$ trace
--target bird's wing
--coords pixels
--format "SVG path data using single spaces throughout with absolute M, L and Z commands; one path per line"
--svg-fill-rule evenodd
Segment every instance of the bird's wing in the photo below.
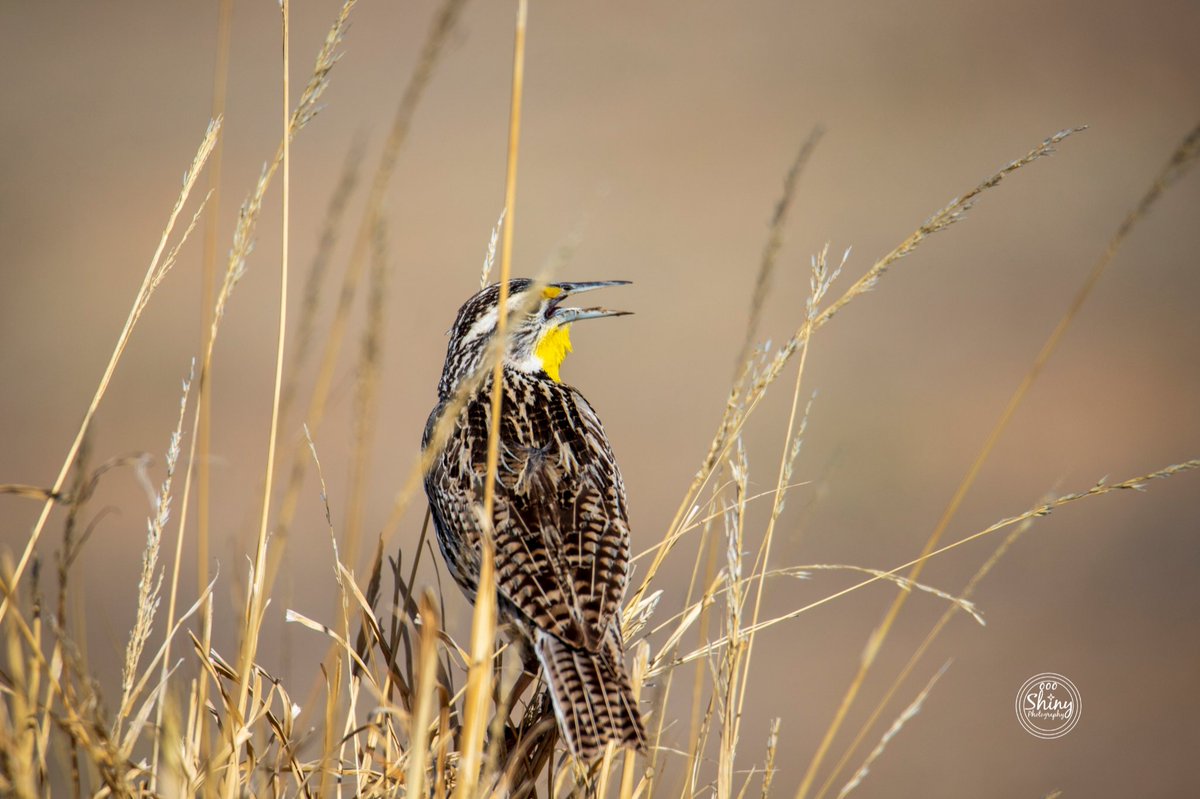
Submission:
M 570 387 L 518 373 L 507 374 L 494 515 L 497 580 L 503 607 L 523 623 L 548 632 L 574 646 L 595 651 L 601 647 L 623 599 L 628 566 L 629 536 L 624 485 L 601 423 L 587 400 Z M 479 565 L 479 506 L 483 500 L 490 405 L 489 379 L 460 412 L 455 430 L 425 480 L 441 547 L 453 575 L 473 599 Z
M 501 592 L 528 621 L 573 645 L 595 651 L 600 648 L 623 599 L 629 558 L 629 533 L 624 485 L 603 428 L 591 405 L 574 389 L 541 378 L 507 379 L 495 514 L 497 579 Z
M 474 603 L 480 568 L 479 511 L 483 501 L 483 476 L 486 472 L 487 428 L 483 407 L 477 400 L 463 408 L 446 440 L 432 462 L 424 480 L 437 540 L 450 573 Z M 422 449 L 429 448 L 436 424 L 445 410 L 445 403 L 440 403 L 429 416 L 422 440 Z

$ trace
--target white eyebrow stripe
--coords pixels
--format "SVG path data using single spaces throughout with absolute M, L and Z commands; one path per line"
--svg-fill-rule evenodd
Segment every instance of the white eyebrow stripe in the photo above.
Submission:
M 462 338 L 464 342 L 473 340 L 489 332 L 495 328 L 497 320 L 497 313 L 495 308 L 492 308 L 479 318 L 475 322 Z
M 471 341 L 483 335 L 491 332 L 496 326 L 498 314 L 497 309 L 493 307 L 475 321 L 462 338 L 463 342 Z M 524 292 L 518 292 L 508 298 L 509 314 L 522 310 L 528 295 Z

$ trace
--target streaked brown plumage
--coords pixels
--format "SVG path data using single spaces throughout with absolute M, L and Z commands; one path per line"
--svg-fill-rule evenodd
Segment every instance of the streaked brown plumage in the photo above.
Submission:
M 586 762 L 596 759 L 609 741 L 641 749 L 645 742 L 644 729 L 624 666 L 619 614 L 628 572 L 629 534 L 624 484 L 601 422 L 581 392 L 558 381 L 558 366 L 570 346 L 568 328 L 575 320 L 619 314 L 601 309 L 572 309 L 559 305 L 567 296 L 614 283 L 557 283 L 540 288 L 525 279 L 510 282 L 510 343 L 504 359 L 499 465 L 496 482 L 494 526 L 499 612 L 526 638 L 548 685 L 560 729 L 571 753 Z M 439 545 L 452 575 L 473 602 L 479 575 L 479 506 L 483 503 L 492 382 L 489 374 L 467 400 L 442 451 L 436 456 L 425 482 Z M 494 335 L 499 289 L 493 284 L 463 304 L 451 332 L 437 405 L 430 416 L 422 444 L 427 446 L 434 425 L 461 382 L 481 368 Z

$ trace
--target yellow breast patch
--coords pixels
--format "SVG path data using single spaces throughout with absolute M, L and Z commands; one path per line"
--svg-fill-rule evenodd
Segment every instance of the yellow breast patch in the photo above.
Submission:
M 543 369 L 552 380 L 560 382 L 560 367 L 567 354 L 573 350 L 570 338 L 570 324 L 549 328 L 544 332 L 535 349 L 535 355 L 541 360 Z

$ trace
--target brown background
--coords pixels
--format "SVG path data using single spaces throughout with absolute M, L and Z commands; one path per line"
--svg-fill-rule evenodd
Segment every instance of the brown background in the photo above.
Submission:
M 829 562 L 889 568 L 915 555 L 1010 394 L 1112 232 L 1200 112 L 1200 6 L 1191 2 L 533 4 L 515 248 L 518 272 L 536 272 L 565 240 L 584 231 L 565 278 L 635 280 L 602 300 L 637 315 L 580 327 L 563 377 L 583 389 L 603 415 L 628 482 L 638 550 L 659 538 L 712 435 L 738 348 L 767 221 L 793 151 L 816 122 L 829 129 L 803 178 L 762 333 L 781 341 L 799 321 L 812 252 L 854 246 L 843 287 L 945 202 L 1060 128 L 1092 126 L 984 198 L 965 223 L 935 237 L 817 336 L 805 389 L 819 389 L 796 479 L 773 558 L 776 565 Z M 957 620 L 901 693 L 909 699 L 946 657 L 955 662 L 919 715 L 876 763 L 859 796 L 932 796 L 1179 796 L 1195 788 L 1200 734 L 1197 475 L 1184 475 L 1137 494 L 1100 498 L 1041 522 L 1001 563 L 977 595 L 989 626 Z M 50 484 L 101 372 L 208 116 L 216 35 L 215 3 L 7 3 L 0 7 L 0 176 L 0 380 L 0 481 Z M 1131 238 L 1017 416 L 948 535 L 956 538 L 1027 507 L 1045 493 L 1084 489 L 1106 474 L 1117 480 L 1200 454 L 1200 319 L 1197 315 L 1200 178 L 1173 189 Z M 470 4 L 421 108 L 386 203 L 391 268 L 383 391 L 366 526 L 377 530 L 414 455 L 455 309 L 477 284 L 478 264 L 502 201 L 511 29 L 509 3 Z M 277 186 L 218 344 L 214 402 L 214 559 L 220 561 L 219 605 L 227 631 L 251 546 L 270 405 L 280 204 Z M 434 5 L 362 3 L 321 113 L 294 146 L 292 254 L 297 288 L 345 155 L 360 135 L 372 166 Z M 875 585 L 766 633 L 758 644 L 739 766 L 760 763 L 769 717 L 783 716 L 778 796 L 793 791 L 893 590 Z M 164 449 L 178 409 L 178 382 L 199 347 L 199 237 L 151 304 L 95 422 L 95 457 Z M 277 8 L 265 0 L 235 10 L 219 250 L 226 251 L 235 213 L 277 141 Z M 77 576 L 85 592 L 91 657 L 111 687 L 130 622 L 144 532 L 145 499 L 128 471 L 109 476 L 95 505 L 121 508 L 99 524 Z M 311 481 L 270 613 L 268 664 L 306 686 L 315 671 L 315 634 L 279 624 L 285 607 L 332 619 L 328 537 Z M 1037 741 L 1017 725 L 1011 701 L 1025 678 L 1048 669 L 1073 678 L 1087 706 L 1078 728 L 1059 741 Z M 343 508 L 361 299 L 319 445 L 337 519 Z M 853 730 L 944 605 L 924 594 L 911 600 L 847 728 Z M 773 485 L 788 390 L 782 385 L 747 436 L 755 488 Z M 293 86 L 300 87 L 337 6 L 327 2 L 294 5 Z M 782 612 L 847 586 L 852 577 L 822 572 L 809 581 L 770 584 L 767 611 Z M 957 591 L 998 538 L 931 563 L 926 579 Z M 18 551 L 37 512 L 31 501 L 0 501 L 0 544 Z M 663 610 L 678 608 L 689 563 L 686 552 L 672 571 Z M 422 508 L 413 508 L 395 544 L 411 547 Z M 42 550 L 48 557 L 59 533 L 55 516 Z

